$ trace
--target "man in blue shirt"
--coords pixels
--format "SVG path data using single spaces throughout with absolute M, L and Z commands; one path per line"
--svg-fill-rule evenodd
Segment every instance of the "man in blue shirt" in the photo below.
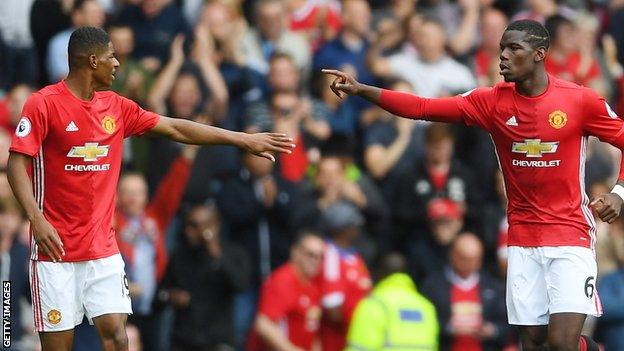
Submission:
M 314 57 L 313 67 L 315 71 L 325 68 L 336 68 L 343 69 L 347 66 L 351 66 L 355 69 L 359 81 L 365 84 L 369 84 L 374 83 L 374 78 L 372 74 L 368 69 L 366 65 L 366 55 L 370 45 L 367 39 L 370 30 L 371 16 L 371 11 L 368 2 L 364 0 L 348 0 L 343 2 L 342 14 L 341 18 L 342 24 L 342 28 L 337 38 L 323 45 Z
M 140 60 L 145 67 L 153 71 L 158 70 L 169 58 L 170 47 L 174 37 L 178 34 L 184 34 L 188 42 L 192 37 L 192 32 L 190 27 L 184 18 L 181 12 L 174 3 L 166 0 L 147 0 L 138 5 L 130 5 L 124 8 L 119 17 L 120 22 L 128 25 L 133 29 L 135 37 L 135 49 L 133 53 L 134 57 Z

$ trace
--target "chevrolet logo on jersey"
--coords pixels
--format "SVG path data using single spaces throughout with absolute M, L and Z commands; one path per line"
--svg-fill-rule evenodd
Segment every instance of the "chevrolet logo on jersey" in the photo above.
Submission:
M 541 142 L 541 139 L 527 139 L 523 142 L 513 142 L 512 147 L 512 152 L 526 154 L 527 157 L 542 157 L 546 153 L 555 153 L 557 150 L 559 142 Z
M 85 143 L 85 146 L 73 146 L 71 150 L 67 154 L 68 157 L 83 158 L 84 161 L 89 162 L 97 161 L 98 157 L 104 157 L 108 155 L 109 145 L 105 145 L 99 146 L 98 143 Z

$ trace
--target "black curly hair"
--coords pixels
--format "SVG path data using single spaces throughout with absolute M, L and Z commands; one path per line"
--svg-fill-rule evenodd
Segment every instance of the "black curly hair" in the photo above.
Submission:
M 546 28 L 540 23 L 536 21 L 532 20 L 519 20 L 511 23 L 506 29 L 506 31 L 514 30 L 523 32 L 527 34 L 527 42 L 535 49 L 540 47 L 549 48 L 550 40 L 550 36 Z
M 94 27 L 82 27 L 73 31 L 70 37 L 68 48 L 69 67 L 74 67 L 79 66 L 80 59 L 97 51 L 104 50 L 107 48 L 110 41 L 110 37 L 103 29 Z

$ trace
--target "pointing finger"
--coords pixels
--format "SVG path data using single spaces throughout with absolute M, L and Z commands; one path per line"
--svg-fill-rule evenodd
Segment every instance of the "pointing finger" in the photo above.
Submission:
M 346 74 L 345 73 L 338 70 L 330 69 L 322 69 L 321 71 L 324 73 L 332 75 L 343 78 L 346 78 Z

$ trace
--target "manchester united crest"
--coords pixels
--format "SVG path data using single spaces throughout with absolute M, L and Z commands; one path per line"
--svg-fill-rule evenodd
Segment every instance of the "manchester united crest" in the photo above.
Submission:
M 58 324 L 61 320 L 62 316 L 60 311 L 53 309 L 49 311 L 47 315 L 49 322 L 54 325 Z
M 567 121 L 567 114 L 561 110 L 557 110 L 549 114 L 549 122 L 552 127 L 556 129 L 560 129 L 566 125 Z
M 102 126 L 105 131 L 110 134 L 113 134 L 116 128 L 116 123 L 114 118 L 110 116 L 105 116 L 102 120 Z

